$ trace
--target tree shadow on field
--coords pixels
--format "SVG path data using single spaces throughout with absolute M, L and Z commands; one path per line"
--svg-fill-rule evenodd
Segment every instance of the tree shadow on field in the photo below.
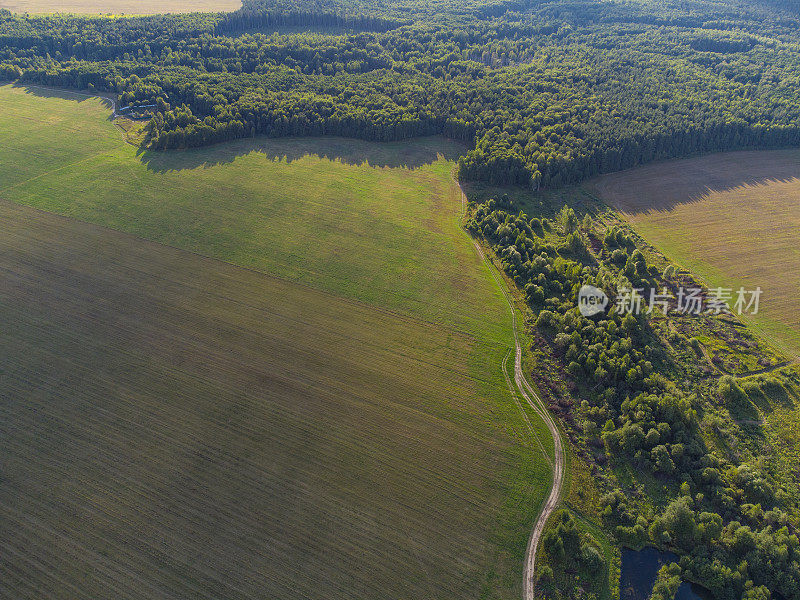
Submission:
M 99 100 L 104 107 L 108 109 L 109 113 L 107 120 L 112 121 L 115 119 L 113 94 L 100 93 L 94 94 L 86 92 L 68 90 L 60 88 L 53 88 L 27 83 L 15 83 L 13 87 L 25 90 L 25 92 L 34 96 L 42 98 L 55 98 L 74 101 L 80 103 L 90 100 Z
M 419 138 L 397 142 L 369 142 L 355 139 L 332 137 L 298 138 L 278 138 L 256 137 L 217 144 L 213 146 L 182 150 L 159 151 L 140 149 L 137 156 L 152 172 L 163 173 L 188 169 L 209 168 L 231 163 L 240 157 L 253 154 L 261 154 L 270 161 L 291 163 L 308 158 L 320 158 L 349 165 L 379 167 L 415 169 L 432 163 L 440 159 L 455 160 L 464 153 L 465 147 L 460 143 L 440 137 Z
M 330 137 L 314 137 L 270 138 L 263 135 L 203 147 L 181 150 L 156 151 L 140 148 L 136 154 L 149 170 L 159 173 L 201 168 L 209 168 L 234 162 L 239 157 L 255 153 L 261 154 L 271 161 L 283 161 L 290 163 L 309 157 L 320 158 L 349 165 L 379 167 L 416 169 L 441 159 L 455 161 L 466 152 L 466 146 L 462 143 L 439 136 L 435 136 L 391 142 L 371 142 L 352 138 Z M 31 95 L 43 98 L 56 98 L 81 102 L 98 98 L 109 111 L 108 121 L 114 121 L 114 95 L 54 88 L 27 83 L 13 84 Z
M 726 152 L 656 163 L 599 177 L 586 184 L 594 193 L 613 206 L 631 215 L 670 211 L 679 205 L 699 202 L 712 193 L 731 191 L 747 187 L 800 180 L 800 150 L 795 149 Z

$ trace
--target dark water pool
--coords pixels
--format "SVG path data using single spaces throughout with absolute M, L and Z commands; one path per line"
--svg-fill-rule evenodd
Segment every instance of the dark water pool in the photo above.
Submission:
M 623 549 L 620 582 L 620 600 L 647 600 L 651 594 L 658 570 L 664 565 L 677 560 L 674 554 L 667 552 L 663 552 L 651 547 L 647 547 L 639 551 Z M 680 587 L 674 600 L 706 600 L 706 597 L 698 587 L 685 582 Z

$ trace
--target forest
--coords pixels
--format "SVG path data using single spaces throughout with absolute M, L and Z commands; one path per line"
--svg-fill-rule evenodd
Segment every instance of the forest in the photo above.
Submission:
M 766 398 L 785 398 L 788 390 L 800 389 L 800 376 L 794 369 L 758 369 L 767 373 L 739 380 L 727 374 L 715 378 L 699 356 L 700 343 L 684 329 L 702 327 L 763 359 L 767 353 L 724 315 L 692 316 L 686 319 L 666 318 L 674 306 L 635 313 L 619 309 L 619 304 L 593 317 L 580 314 L 577 294 L 584 285 L 596 286 L 614 300 L 626 289 L 672 290 L 687 280 L 669 264 L 663 271 L 644 255 L 630 231 L 588 213 L 581 219 L 567 206 L 551 218 L 529 217 L 507 196 L 472 206 L 467 227 L 493 249 L 507 275 L 515 282 L 535 317 L 531 333 L 548 357 L 533 373 L 544 373 L 539 387 L 546 392 L 552 410 L 559 412 L 575 447 L 587 459 L 600 486 L 600 519 L 619 544 L 635 548 L 650 545 L 673 551 L 680 559 L 660 574 L 652 599 L 671 600 L 681 579 L 698 582 L 717 600 L 800 598 L 800 544 L 797 533 L 797 481 L 752 445 L 760 432 L 742 433 L 737 424 Z M 556 571 L 582 566 L 595 573 L 602 571 L 602 559 L 582 535 L 569 511 L 565 511 L 543 538 L 547 564 L 540 572 L 540 590 L 549 598 L 579 598 L 574 589 L 558 589 Z M 636 473 L 634 481 L 625 483 L 619 474 Z
M 156 106 L 143 144 L 157 150 L 202 146 L 248 136 L 342 136 L 385 141 L 437 134 L 464 141 L 470 148 L 460 162 L 461 180 L 553 188 L 654 160 L 725 149 L 794 146 L 800 144 L 800 108 L 796 101 L 800 59 L 800 20 L 794 3 L 723 3 L 706 0 L 684 3 L 633 3 L 577 0 L 452 1 L 346 2 L 319 0 L 312 2 L 246 0 L 241 10 L 228 14 L 163 15 L 127 18 L 17 15 L 0 10 L 0 76 L 2 80 L 116 93 L 124 106 Z M 282 27 L 307 25 L 309 32 L 282 34 Z
M 598 175 L 661 159 L 722 150 L 800 146 L 800 14 L 797 3 L 701 0 L 653 2 L 581 0 L 311 0 L 247 0 L 238 12 L 137 17 L 27 16 L 0 10 L 0 80 L 116 94 L 122 107 L 151 107 L 142 145 L 156 151 L 197 147 L 253 136 L 342 136 L 383 142 L 437 134 L 465 142 L 467 149 L 458 164 L 461 181 L 553 189 Z M 800 599 L 799 488 L 795 476 L 764 458 L 739 426 L 755 403 L 783 397 L 800 387 L 798 372 L 769 363 L 742 381 L 710 371 L 696 333 L 663 316 L 610 313 L 592 318 L 581 315 L 575 302 L 581 287 L 592 284 L 613 298 L 620 288 L 676 288 L 683 275 L 655 263 L 630 230 L 566 207 L 555 215 L 529 217 L 507 196 L 471 205 L 467 228 L 492 249 L 534 316 L 529 332 L 549 358 L 541 382 L 551 408 L 559 414 L 581 459 L 587 460 L 602 492 L 599 519 L 617 543 L 631 548 L 650 544 L 675 553 L 679 561 L 661 570 L 653 598 L 670 598 L 681 579 L 700 582 L 716 600 Z M 573 560 L 592 572 L 601 573 L 604 560 L 566 510 L 542 539 L 547 565 L 540 570 L 540 591 L 559 599 L 559 568 Z M 707 319 L 702 324 L 733 339 L 738 352 L 752 357 L 765 350 L 727 320 Z M 630 486 L 622 487 L 614 469 L 636 473 Z M 669 492 L 654 500 L 646 485 Z

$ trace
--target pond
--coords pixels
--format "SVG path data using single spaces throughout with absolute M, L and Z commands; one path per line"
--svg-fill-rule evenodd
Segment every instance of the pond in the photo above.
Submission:
M 627 549 L 622 549 L 622 559 L 620 583 L 620 600 L 647 600 L 652 592 L 658 570 L 664 565 L 677 560 L 677 556 L 669 552 L 662 552 L 652 547 L 647 547 L 639 551 Z M 706 596 L 699 587 L 683 581 L 675 597 L 675 600 L 706 600 Z

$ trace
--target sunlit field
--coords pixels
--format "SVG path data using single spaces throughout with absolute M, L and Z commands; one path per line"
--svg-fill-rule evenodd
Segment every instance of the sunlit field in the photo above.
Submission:
M 56 13 L 130 15 L 137 15 L 167 13 L 234 11 L 241 7 L 241 0 L 170 0 L 166 2 L 162 2 L 155 0 L 110 0 L 102 2 L 95 0 L 0 0 L 0 9 L 5 8 L 14 12 L 35 14 Z
M 520 594 L 521 568 L 529 531 L 550 480 L 549 467 L 506 388 L 500 365 L 512 342 L 509 317 L 500 292 L 458 224 L 461 198 L 451 176 L 460 147 L 438 139 L 386 145 L 340 140 L 252 140 L 190 152 L 142 154 L 124 140 L 103 100 L 5 86 L 0 89 L 0 215 L 0 265 L 6 274 L 0 304 L 5 331 L 0 358 L 2 485 L 0 489 L 0 594 L 43 599 L 70 589 L 71 597 L 346 598 L 515 598 Z
M 749 318 L 750 324 L 786 353 L 800 355 L 800 303 L 797 298 L 800 284 L 800 152 L 794 150 L 776 151 L 726 153 L 653 165 L 599 178 L 590 185 L 597 195 L 622 211 L 641 234 L 671 258 L 698 275 L 713 287 L 763 289 L 759 313 Z

